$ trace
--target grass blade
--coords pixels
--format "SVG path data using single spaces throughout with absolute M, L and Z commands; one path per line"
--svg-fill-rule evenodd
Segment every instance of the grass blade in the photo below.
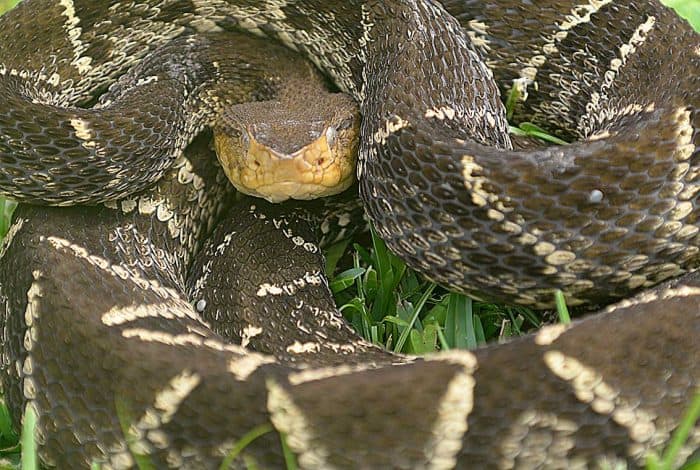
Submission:
M 678 427 L 673 434 L 660 460 L 656 454 L 652 454 L 648 457 L 647 466 L 648 470 L 671 470 L 675 468 L 674 463 L 682 447 L 687 440 L 691 431 L 700 417 L 700 390 L 698 390 L 692 400 L 688 409 Z M 691 468 L 696 465 L 700 468 L 700 462 L 691 464 Z
M 235 445 L 227 455 L 220 465 L 219 470 L 225 470 L 230 469 L 234 461 L 249 444 L 260 437 L 274 430 L 270 424 L 266 423 L 255 427 L 252 429 L 238 440 Z
M 420 313 L 424 307 L 427 301 L 430 297 L 435 287 L 435 284 L 430 284 L 424 292 L 414 310 L 408 325 L 402 332 L 398 340 L 394 349 L 394 352 L 401 352 L 406 341 Z
M 22 426 L 21 447 L 21 470 L 38 470 L 38 466 L 37 451 L 34 432 L 37 424 L 37 417 L 33 407 L 28 403 L 25 409 L 24 417 Z
M 567 324 L 571 323 L 571 319 L 566 302 L 565 296 L 561 290 L 557 290 L 555 294 L 555 301 L 559 319 L 562 324 Z

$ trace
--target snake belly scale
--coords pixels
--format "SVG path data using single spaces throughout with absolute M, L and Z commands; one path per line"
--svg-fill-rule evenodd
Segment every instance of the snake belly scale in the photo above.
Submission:
M 698 279 L 698 161 L 700 154 L 700 40 L 691 28 L 658 2 L 545 2 L 535 12 L 516 1 L 333 1 L 155 0 L 136 3 L 28 0 L 0 20 L 0 191 L 26 202 L 67 205 L 127 198 L 173 171 L 178 153 L 204 124 L 181 124 L 165 156 L 146 155 L 149 165 L 126 163 L 114 172 L 95 163 L 139 154 L 100 137 L 104 128 L 68 107 L 83 105 L 150 51 L 185 33 L 237 27 L 275 39 L 307 56 L 360 104 L 363 116 L 358 173 L 362 200 L 381 237 L 414 268 L 460 292 L 539 307 L 551 306 L 553 291 L 561 289 L 571 304 L 606 302 L 649 289 L 569 329 L 555 327 L 507 345 L 413 361 L 386 356 L 360 341 L 348 340 L 350 350 L 369 356 L 368 363 L 305 369 L 270 356 L 248 353 L 207 331 L 190 306 L 168 288 L 173 280 L 144 268 L 145 277 L 126 271 L 103 253 L 140 243 L 144 230 L 165 253 L 196 238 L 191 226 L 178 231 L 178 240 L 130 222 L 92 252 L 19 213 L 8 251 L 25 242 L 48 247 L 42 265 L 28 272 L 31 262 L 18 257 L 2 281 L 5 308 L 4 351 L 24 351 L 16 356 L 3 354 L 5 387 L 14 383 L 14 403 L 36 405 L 44 424 L 40 441 L 47 462 L 59 465 L 98 459 L 115 468 L 133 464 L 118 423 L 102 397 L 126 396 L 135 412 L 136 449 L 164 465 L 210 466 L 249 429 L 267 421 L 286 436 L 304 468 L 348 467 L 354 463 L 370 467 L 539 466 L 642 464 L 645 452 L 668 438 L 700 376 Z M 529 96 L 516 109 L 518 117 L 546 125 L 576 144 L 513 152 L 499 95 L 513 85 Z M 269 467 L 280 462 L 270 435 L 251 446 L 250 453 Z M 111 307 L 127 305 L 138 297 L 132 324 L 103 322 Z M 396 382 L 405 386 L 379 411 L 361 406 Z M 429 397 L 439 397 L 429 417 L 405 412 L 403 404 Z M 98 356 L 106 366 L 60 382 L 70 364 L 78 372 Z M 40 209 L 59 217 L 85 217 L 79 209 Z M 696 426 L 682 456 L 698 451 L 700 435 Z M 118 120 L 127 133 L 136 131 L 127 109 Z M 95 318 L 96 303 L 104 298 L 116 302 Z M 38 335 L 41 330 L 56 332 L 56 341 Z M 68 224 L 52 223 L 70 235 Z M 512 363 L 525 364 L 516 375 Z M 33 24 L 36 10 L 45 13 Z

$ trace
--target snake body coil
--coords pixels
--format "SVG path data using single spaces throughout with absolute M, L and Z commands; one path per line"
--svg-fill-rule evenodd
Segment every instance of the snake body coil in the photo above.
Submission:
M 382 238 L 413 267 L 461 292 L 539 307 L 551 306 L 554 290 L 563 289 L 570 304 L 606 302 L 682 274 L 683 280 L 642 294 L 568 330 L 553 328 L 511 344 L 402 364 L 356 340 L 324 342 L 320 326 L 335 325 L 336 314 L 321 309 L 314 341 L 287 344 L 277 336 L 285 354 L 303 356 L 324 344 L 337 346 L 337 354 L 365 353 L 370 363 L 307 370 L 232 346 L 208 330 L 182 296 L 182 280 L 163 273 L 182 272 L 190 253 L 199 226 L 210 224 L 211 208 L 172 215 L 153 200 L 159 188 L 114 205 L 129 216 L 83 209 L 49 210 L 44 217 L 65 234 L 53 235 L 20 214 L 11 247 L 38 244 L 42 263 L 37 265 L 19 255 L 9 256 L 1 283 L 6 307 L 4 378 L 15 407 L 34 406 L 41 418 L 40 439 L 47 462 L 66 465 L 98 459 L 115 468 L 134 464 L 129 452 L 146 454 L 162 465 L 210 465 L 255 426 L 270 422 L 288 438 L 303 467 L 376 467 L 531 466 L 562 467 L 568 464 L 642 463 L 645 452 L 668 439 L 700 377 L 697 335 L 700 327 L 699 284 L 692 272 L 700 262 L 697 201 L 700 136 L 700 41 L 691 28 L 658 2 L 562 2 L 533 9 L 513 0 L 445 1 L 443 6 L 431 1 L 176 1 L 147 0 L 127 8 L 117 2 L 27 0 L 0 21 L 0 190 L 18 199 L 58 205 L 104 201 L 143 190 L 170 170 L 170 179 L 187 178 L 171 168 L 177 153 L 203 124 L 177 116 L 174 135 L 154 130 L 159 107 L 138 116 L 132 108 L 119 108 L 119 114 L 92 121 L 93 113 L 64 107 L 91 103 L 95 94 L 150 51 L 178 36 L 204 30 L 238 27 L 275 38 L 306 55 L 360 103 L 363 121 L 358 175 L 363 201 Z M 577 143 L 531 151 L 512 151 L 499 93 L 515 85 L 529 96 L 515 108 L 518 117 L 544 124 Z M 108 243 L 77 233 L 72 223 L 85 218 L 106 218 Z M 269 435 L 249 448 L 264 466 L 280 464 Z M 120 144 L 117 136 L 170 145 L 160 157 Z M 378 411 L 363 406 L 392 382 L 405 385 Z M 116 399 L 131 424 L 125 438 L 112 411 Z M 436 396 L 430 417 L 405 411 Z M 681 454 L 688 456 L 698 449 L 698 426 Z M 150 250 L 161 250 L 170 266 L 164 270 Z M 30 28 L 37 8 L 46 24 Z M 526 357 L 525 374 L 510 367 Z M 168 221 L 158 231 L 148 228 L 156 219 Z M 158 86 L 158 79 L 135 82 L 139 86 Z M 254 337 L 259 326 L 253 324 L 242 336 Z M 112 92 L 130 83 L 128 77 L 118 81 Z

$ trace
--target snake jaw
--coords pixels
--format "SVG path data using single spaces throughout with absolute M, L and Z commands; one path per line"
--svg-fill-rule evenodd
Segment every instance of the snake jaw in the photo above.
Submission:
M 358 123 L 348 128 L 339 130 L 329 124 L 313 141 L 290 153 L 276 148 L 256 138 L 254 130 L 249 126 L 242 132 L 237 135 L 220 129 L 215 130 L 215 147 L 217 156 L 233 186 L 242 193 L 263 198 L 273 203 L 282 202 L 289 199 L 306 200 L 337 194 L 348 188 L 353 182 L 359 127 Z

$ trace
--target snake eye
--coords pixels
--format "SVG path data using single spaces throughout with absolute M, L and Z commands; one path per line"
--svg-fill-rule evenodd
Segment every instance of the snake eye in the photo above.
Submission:
M 334 147 L 337 136 L 337 131 L 335 127 L 331 126 L 329 126 L 326 131 L 326 137 L 327 143 L 329 147 Z

